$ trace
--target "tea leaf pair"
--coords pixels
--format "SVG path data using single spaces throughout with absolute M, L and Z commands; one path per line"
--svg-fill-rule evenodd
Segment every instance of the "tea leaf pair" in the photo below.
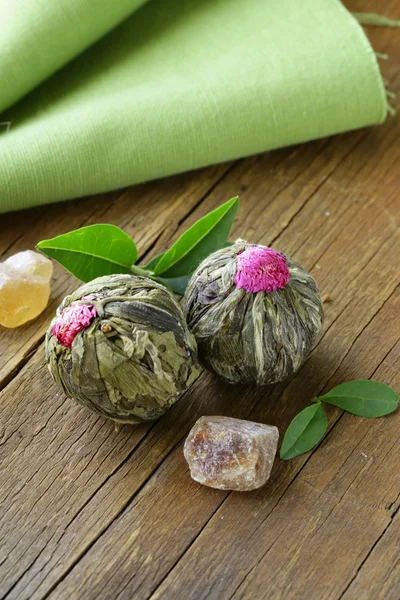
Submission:
M 236 196 L 199 220 L 180 237 L 166 252 L 155 257 L 144 267 L 137 266 L 138 254 L 135 242 L 120 228 L 109 224 L 98 224 L 85 227 L 38 243 L 37 247 L 39 251 L 54 259 L 82 281 L 88 282 L 98 277 L 112 274 L 129 273 L 148 276 L 161 282 L 170 287 L 176 293 L 183 294 L 191 274 L 207 256 L 225 245 L 235 218 L 239 204 L 239 198 Z
M 322 401 L 339 407 L 350 413 L 363 417 L 372 418 L 383 416 L 395 411 L 398 407 L 399 399 L 395 391 L 383 383 L 367 380 L 355 380 L 337 386 L 321 397 L 313 399 L 313 404 L 302 411 L 293 419 L 286 432 L 280 451 L 280 459 L 288 460 L 308 451 L 320 441 L 325 433 L 328 425 L 328 420 L 324 410 Z

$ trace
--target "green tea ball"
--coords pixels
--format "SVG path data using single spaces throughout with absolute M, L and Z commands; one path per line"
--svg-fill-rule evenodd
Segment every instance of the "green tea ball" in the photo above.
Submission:
M 238 240 L 234 245 L 215 252 L 202 262 L 193 275 L 188 285 L 184 300 L 184 311 L 190 329 L 196 337 L 200 358 L 204 365 L 230 383 L 255 383 L 259 385 L 272 384 L 286 379 L 296 372 L 310 352 L 322 332 L 323 320 L 323 310 L 321 297 L 314 279 L 307 271 L 288 257 L 270 248 Z
M 66 395 L 101 415 L 118 422 L 133 423 L 156 419 L 164 413 L 194 381 L 199 374 L 196 341 L 188 329 L 182 312 L 174 297 L 165 287 L 148 278 L 126 275 L 112 275 L 98 278 L 82 286 L 64 299 L 46 335 L 46 356 L 51 374 Z

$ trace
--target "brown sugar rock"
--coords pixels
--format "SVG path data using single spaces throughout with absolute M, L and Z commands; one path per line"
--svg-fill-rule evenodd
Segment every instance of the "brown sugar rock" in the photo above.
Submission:
M 199 483 L 215 488 L 224 490 L 247 491 L 257 489 L 265 484 L 270 475 L 276 453 L 279 436 L 278 427 L 222 416 L 200 417 L 192 428 L 185 442 L 184 449 L 184 455 L 189 465 L 192 478 Z

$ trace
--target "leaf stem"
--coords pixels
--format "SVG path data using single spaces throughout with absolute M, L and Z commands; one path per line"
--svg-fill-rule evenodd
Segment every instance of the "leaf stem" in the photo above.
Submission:
M 140 267 L 136 265 L 132 265 L 130 268 L 131 272 L 135 275 L 148 277 L 152 277 L 154 276 L 154 272 L 149 270 L 145 268 Z

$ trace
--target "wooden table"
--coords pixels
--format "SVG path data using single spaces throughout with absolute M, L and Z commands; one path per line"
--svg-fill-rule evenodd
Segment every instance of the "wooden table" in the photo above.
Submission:
M 34 246 L 37 241 L 90 223 L 107 222 L 121 226 L 137 241 L 142 261 L 162 250 L 199 217 L 239 192 L 242 204 L 232 234 L 286 251 L 315 275 L 323 294 L 330 294 L 324 336 L 293 381 L 270 388 L 230 387 L 204 372 L 189 392 L 157 422 L 115 431 L 113 424 L 68 401 L 51 381 L 43 356 L 43 336 L 51 317 L 64 295 L 76 287 L 78 282 L 56 266 L 50 305 L 41 317 L 24 328 L 0 331 L 0 498 L 0 589 L 2 599 L 28 599 L 205 599 L 400 599 L 400 413 L 376 420 L 361 419 L 330 407 L 328 434 L 315 450 L 289 462 L 276 461 L 271 481 L 262 489 L 249 493 L 230 493 L 209 489 L 191 481 L 182 452 L 184 437 L 200 415 L 221 414 L 278 425 L 282 436 L 290 420 L 316 395 L 343 381 L 358 378 L 376 378 L 400 389 L 400 235 L 400 130 L 398 118 L 391 118 L 384 126 L 356 132 L 210 168 L 102 196 L 1 216 L 0 257 Z M 392 58 L 383 68 L 392 89 L 399 88 L 400 47 L 396 30 L 370 30 L 374 47 Z M 397 1 L 387 13 L 400 17 Z

